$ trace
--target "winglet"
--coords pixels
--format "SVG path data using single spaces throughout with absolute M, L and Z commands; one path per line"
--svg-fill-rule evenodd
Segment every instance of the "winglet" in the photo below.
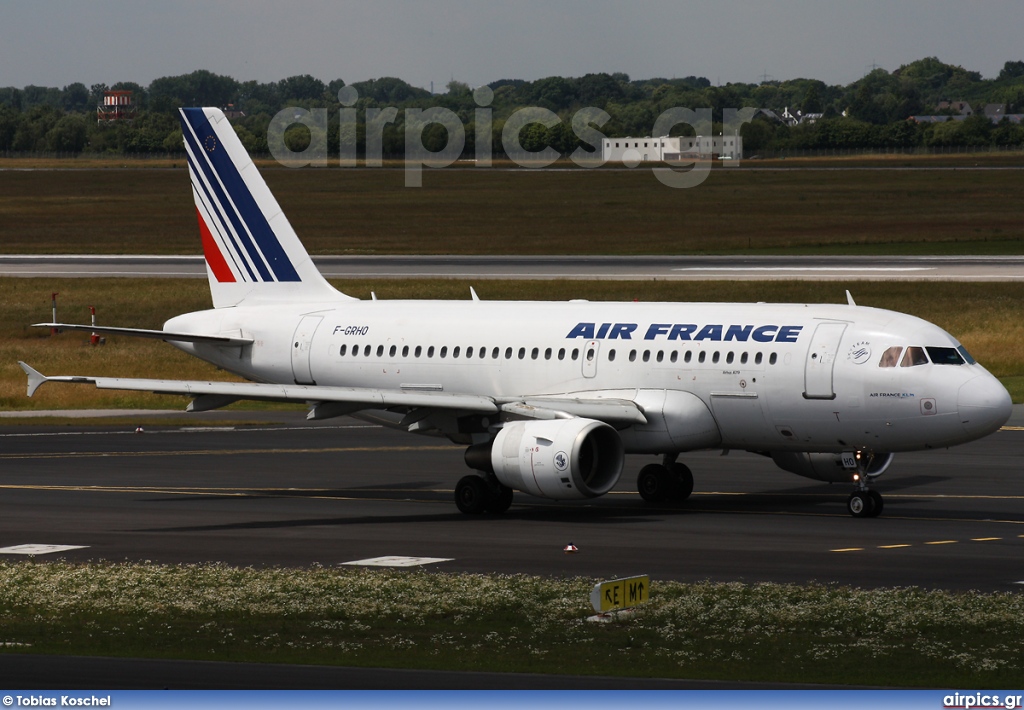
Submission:
M 19 364 L 28 377 L 27 396 L 32 397 L 39 386 L 48 381 L 48 378 L 24 362 L 19 360 Z
M 850 291 L 846 289 L 846 293 L 848 304 L 848 305 L 852 307 L 857 305 L 856 304 L 852 295 Z

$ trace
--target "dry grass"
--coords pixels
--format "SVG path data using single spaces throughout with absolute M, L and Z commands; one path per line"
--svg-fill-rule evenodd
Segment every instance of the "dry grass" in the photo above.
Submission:
M 966 171 L 840 170 L 759 171 L 718 168 L 697 189 L 675 190 L 661 185 L 648 169 L 550 171 L 465 169 L 427 170 L 420 189 L 405 188 L 403 170 L 295 170 L 268 168 L 264 176 L 311 253 L 418 253 L 641 254 L 775 250 L 838 250 L 849 253 L 1020 253 L 1024 248 L 1024 170 Z M 95 169 L 29 172 L 0 172 L 0 251 L 11 253 L 200 253 L 189 182 L 182 163 L 175 168 L 144 170 Z
M 52 290 L 61 292 L 59 318 L 73 322 L 88 322 L 88 306 L 96 304 L 101 324 L 158 329 L 166 319 L 181 313 L 210 307 L 206 282 L 199 279 L 157 279 L 137 281 L 118 279 L 0 279 L 0 297 L 5 306 L 0 322 L 0 406 L 5 409 L 104 408 L 183 408 L 185 399 L 141 393 L 101 392 L 89 386 L 50 385 L 40 389 L 32 400 L 25 397 L 25 377 L 16 363 L 22 359 L 46 374 L 68 374 L 195 379 L 227 379 L 231 377 L 158 341 L 112 337 L 104 347 L 90 347 L 85 333 L 67 333 L 52 338 L 47 330 L 27 328 L 28 324 L 50 320 L 49 297 Z M 940 325 L 960 339 L 981 362 L 1010 385 L 1017 402 L 1024 396 L 1024 286 L 1015 284 L 955 283 L 876 283 L 825 284 L 808 282 L 587 282 L 487 281 L 476 286 L 483 300 L 515 300 L 587 298 L 591 300 L 845 302 L 844 288 L 850 288 L 860 304 L 912 313 Z M 465 299 L 470 295 L 465 281 L 414 280 L 377 282 L 363 281 L 335 282 L 345 293 L 367 299 L 372 288 L 381 299 L 418 298 Z

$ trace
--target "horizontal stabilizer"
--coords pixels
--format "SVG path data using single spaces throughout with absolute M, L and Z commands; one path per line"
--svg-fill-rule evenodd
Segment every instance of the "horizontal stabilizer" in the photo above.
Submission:
M 125 336 L 155 339 L 166 341 L 200 343 L 229 346 L 243 346 L 252 344 L 253 340 L 249 338 L 245 338 L 189 333 L 178 333 L 160 330 L 156 330 L 57 323 L 38 323 L 31 326 L 35 327 L 56 328 L 61 330 L 80 331 L 106 335 L 121 335 Z

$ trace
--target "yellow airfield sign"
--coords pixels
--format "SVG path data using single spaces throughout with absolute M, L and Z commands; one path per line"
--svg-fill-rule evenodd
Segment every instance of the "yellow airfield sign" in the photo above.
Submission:
M 600 613 L 637 606 L 648 601 L 650 583 L 649 576 L 645 575 L 608 581 L 595 585 L 590 594 L 590 601 L 595 611 Z

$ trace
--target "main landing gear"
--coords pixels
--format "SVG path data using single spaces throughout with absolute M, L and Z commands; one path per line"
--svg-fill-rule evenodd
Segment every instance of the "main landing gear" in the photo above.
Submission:
M 679 502 L 687 499 L 692 492 L 694 483 L 692 473 L 686 465 L 676 462 L 675 455 L 665 455 L 663 464 L 651 464 L 643 467 L 638 474 L 637 483 L 638 492 L 645 501 L 653 503 L 668 502 Z
M 501 484 L 496 478 L 470 474 L 460 479 L 455 488 L 455 501 L 458 508 L 464 514 L 480 514 L 484 513 L 501 514 L 507 511 L 511 505 L 513 497 L 513 490 Z

